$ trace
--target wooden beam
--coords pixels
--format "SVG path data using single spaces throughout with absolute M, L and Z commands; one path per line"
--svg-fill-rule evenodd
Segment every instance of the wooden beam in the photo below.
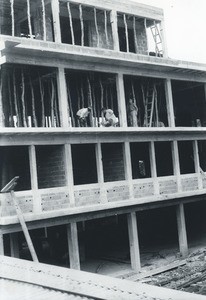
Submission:
M 127 127 L 126 107 L 125 100 L 124 80 L 122 73 L 118 73 L 116 76 L 116 80 L 117 94 L 118 104 L 119 118 L 120 126 L 123 127 Z
M 177 220 L 178 236 L 179 240 L 179 244 L 180 252 L 183 257 L 186 257 L 188 254 L 188 248 L 187 235 L 185 219 L 184 206 L 183 202 L 182 204 L 181 202 L 178 206 L 177 204 L 176 212 Z
M 196 140 L 194 141 L 193 142 L 193 151 L 194 163 L 195 171 L 198 175 L 198 188 L 201 189 L 203 188 L 203 184 L 201 172 L 200 165 L 199 156 L 198 145 L 198 141 Z
M 15 233 L 11 233 L 9 234 L 10 240 L 10 245 L 11 257 L 19 258 L 19 245 L 18 236 L 18 232 L 13 232 Z
M 175 119 L 174 112 L 173 101 L 172 90 L 171 79 L 165 79 L 165 89 L 166 103 L 167 109 L 168 123 L 170 127 L 175 127 Z
M 72 269 L 80 270 L 80 262 L 79 251 L 78 238 L 77 223 L 71 223 L 67 224 L 67 229 L 68 247 L 69 251 L 70 267 Z
M 110 19 L 112 31 L 113 43 L 113 48 L 115 51 L 119 51 L 120 50 L 119 47 L 119 42 L 118 29 L 117 16 L 117 12 L 113 10 L 110 13 Z
M 140 257 L 139 243 L 138 236 L 137 223 L 136 216 L 136 212 L 133 212 L 127 215 L 128 228 L 129 238 L 130 253 L 132 270 L 133 269 L 137 272 L 139 272 L 141 268 Z
M 66 83 L 65 72 L 64 68 L 58 68 L 57 75 L 57 83 L 58 91 L 59 109 L 61 126 L 64 127 L 68 127 L 69 125 L 69 110 L 67 97 L 67 88 Z
M 53 21 L 54 37 L 54 41 L 58 43 L 61 43 L 61 30 L 60 26 L 59 9 L 59 0 L 51 0 L 51 5 Z

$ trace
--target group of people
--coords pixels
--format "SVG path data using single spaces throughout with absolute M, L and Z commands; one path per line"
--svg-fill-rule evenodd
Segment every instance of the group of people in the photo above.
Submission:
M 110 109 L 102 108 L 101 112 L 102 120 L 100 124 L 98 124 L 104 127 L 115 127 L 119 126 L 119 122 L 112 109 Z M 130 98 L 128 102 L 127 107 L 128 125 L 131 127 L 138 127 L 138 108 L 132 98 Z M 86 108 L 82 108 L 77 111 L 76 115 L 79 122 L 80 127 L 85 127 L 89 126 L 90 127 L 91 122 L 90 118 L 92 110 L 92 107 L 88 107 Z
M 110 109 L 102 108 L 101 113 L 102 118 L 102 122 L 99 124 L 102 125 L 104 127 L 115 127 L 119 126 L 118 118 L 115 115 L 112 109 Z M 81 108 L 81 109 L 77 111 L 76 115 L 79 122 L 80 127 L 84 127 L 91 126 L 90 118 L 92 110 L 92 107 L 89 107 L 85 108 Z

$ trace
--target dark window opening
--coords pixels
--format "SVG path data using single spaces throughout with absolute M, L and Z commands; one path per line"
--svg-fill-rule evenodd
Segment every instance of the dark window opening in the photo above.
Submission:
M 191 141 L 178 141 L 179 160 L 180 162 L 180 170 L 181 174 L 194 173 L 195 173 L 194 162 L 193 146 Z
M 72 156 L 73 168 L 74 184 L 76 185 L 93 183 L 97 183 L 98 179 L 97 178 L 97 171 L 96 162 L 95 149 L 95 145 L 90 144 L 86 144 L 84 145 L 72 145 Z
M 205 173 L 206 171 L 206 141 L 202 140 L 204 141 L 198 141 L 198 149 L 199 155 L 200 167 Z
M 17 184 L 15 188 L 16 191 L 29 190 L 31 189 L 30 170 L 29 161 L 28 148 L 26 147 L 15 147 L 11 146 L 13 147 L 1 147 L 0 150 L 0 189 L 2 189 L 13 177 L 18 176 L 19 176 L 19 178 Z
M 150 163 L 149 152 L 149 143 L 130 143 L 131 156 L 132 170 L 132 175 L 133 179 L 143 178 L 147 178 L 151 177 Z
M 206 126 L 206 104 L 205 99 L 204 84 L 196 82 L 172 81 L 173 101 L 174 105 L 175 123 L 176 126 L 185 127 L 200 127 Z
M 171 143 L 169 142 L 159 142 L 155 143 L 155 150 L 156 162 L 157 172 L 157 176 L 166 176 L 173 175 L 173 166 L 171 148 Z

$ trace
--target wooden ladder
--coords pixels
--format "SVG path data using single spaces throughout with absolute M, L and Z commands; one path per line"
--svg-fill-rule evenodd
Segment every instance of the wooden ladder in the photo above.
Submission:
M 162 41 L 162 39 L 160 31 L 157 23 L 154 21 L 153 25 L 150 27 L 151 31 L 155 44 L 155 48 L 156 56 L 163 56 Z
M 158 116 L 157 97 L 157 92 L 155 83 L 149 84 L 151 83 L 148 83 L 146 93 L 146 97 L 144 92 L 143 94 L 143 99 L 145 110 L 144 117 L 144 121 L 143 126 L 146 127 L 152 127 L 152 125 L 157 125 L 158 123 Z M 143 88 L 142 89 L 143 91 Z

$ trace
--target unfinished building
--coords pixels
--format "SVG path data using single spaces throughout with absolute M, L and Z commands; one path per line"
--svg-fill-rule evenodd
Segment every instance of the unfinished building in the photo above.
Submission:
M 90 258 L 115 257 L 112 253 L 126 249 L 125 259 L 129 259 L 133 270 L 139 271 L 141 267 L 142 250 L 148 245 L 165 247 L 168 242 L 174 241 L 183 257 L 188 254 L 188 240 L 192 241 L 193 233 L 202 228 L 206 188 L 206 141 L 205 137 L 206 113 L 206 65 L 181 61 L 168 58 L 165 38 L 163 10 L 153 7 L 122 0 L 103 1 L 91 0 L 2 0 L 0 4 L 0 61 L 1 65 L 0 84 L 0 183 L 1 190 L 14 176 L 19 176 L 15 194 L 29 229 L 40 261 L 68 266 L 78 269 Z M 30 258 L 28 253 L 10 193 L 1 193 L 0 198 L 0 253 L 15 257 Z M 111 123 L 105 123 L 106 116 L 101 109 L 111 110 L 117 121 L 113 127 Z M 90 107 L 83 127 L 77 115 L 78 110 Z

